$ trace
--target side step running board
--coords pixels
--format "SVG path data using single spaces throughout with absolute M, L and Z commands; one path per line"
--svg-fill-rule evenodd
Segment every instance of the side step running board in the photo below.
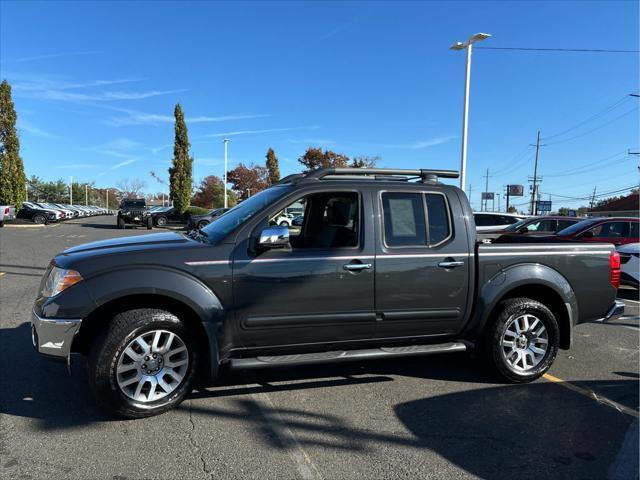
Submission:
M 435 354 L 439 353 L 460 352 L 467 350 L 467 346 L 461 342 L 451 342 L 439 344 L 375 348 L 371 349 L 349 350 L 274 356 L 261 356 L 253 358 L 235 358 L 230 360 L 230 367 L 237 369 L 249 369 L 282 366 L 291 366 L 311 364 L 328 363 L 343 361 L 384 358 Z

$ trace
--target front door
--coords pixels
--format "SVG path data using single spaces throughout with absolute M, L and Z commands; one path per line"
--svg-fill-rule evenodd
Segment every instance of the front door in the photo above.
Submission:
M 466 231 L 454 231 L 452 218 L 462 218 L 463 213 L 458 199 L 454 197 L 452 202 L 441 192 L 392 191 L 379 193 L 378 204 L 382 221 L 376 255 L 376 309 L 378 314 L 377 337 L 384 338 L 445 335 L 458 333 L 462 328 L 467 310 L 470 270 L 473 257 L 469 255 L 470 247 Z
M 362 213 L 371 207 L 359 191 L 314 191 L 314 192 L 275 206 L 251 233 L 249 242 L 254 242 L 261 230 L 271 224 L 289 204 L 301 202 L 306 206 L 302 226 L 290 226 L 291 249 L 252 253 L 250 248 L 237 248 L 233 264 L 235 316 L 244 347 L 260 347 L 296 345 L 313 350 L 313 343 L 335 343 L 372 338 L 375 330 L 374 293 L 374 249 L 370 216 Z

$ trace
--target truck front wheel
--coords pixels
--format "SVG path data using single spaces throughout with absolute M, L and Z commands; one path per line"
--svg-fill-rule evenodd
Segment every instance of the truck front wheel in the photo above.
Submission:
M 120 229 L 125 229 L 126 226 L 125 221 L 122 217 L 118 216 L 117 219 L 117 227 Z
M 500 305 L 498 316 L 488 332 L 486 339 L 485 352 L 491 365 L 507 380 L 518 383 L 530 382 L 540 377 L 549 370 L 557 355 L 559 342 L 559 330 L 556 318 L 549 308 L 535 300 L 527 298 L 514 298 L 506 300 Z
M 157 415 L 177 406 L 189 391 L 197 366 L 197 351 L 196 344 L 187 328 L 174 314 L 163 310 L 142 308 L 126 311 L 116 315 L 96 342 L 89 355 L 89 380 L 98 403 L 116 415 L 129 418 L 138 418 Z

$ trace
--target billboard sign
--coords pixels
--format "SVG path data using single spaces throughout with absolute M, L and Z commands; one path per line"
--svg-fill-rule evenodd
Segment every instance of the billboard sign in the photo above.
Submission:
M 552 207 L 552 202 L 550 201 L 537 201 L 537 210 L 541 212 L 550 212 Z
M 522 185 L 508 185 L 508 192 L 509 196 L 523 196 L 524 192 L 524 186 Z
M 482 200 L 494 200 L 494 192 L 482 192 L 482 197 L 481 195 Z

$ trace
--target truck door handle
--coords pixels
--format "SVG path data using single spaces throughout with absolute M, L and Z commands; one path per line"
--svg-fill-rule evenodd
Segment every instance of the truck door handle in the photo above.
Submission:
M 343 265 L 343 269 L 350 271 L 359 271 L 372 268 L 372 264 L 354 263 L 348 263 L 350 264 L 345 264 Z
M 464 261 L 443 261 L 439 263 L 438 262 L 438 267 L 445 268 L 456 268 L 454 267 L 464 266 Z

